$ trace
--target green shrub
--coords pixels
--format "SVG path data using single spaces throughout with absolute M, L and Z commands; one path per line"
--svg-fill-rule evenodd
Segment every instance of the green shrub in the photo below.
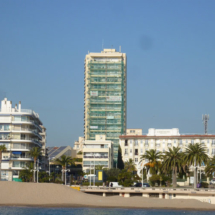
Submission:
M 208 188 L 209 184 L 205 182 L 201 182 L 201 188 Z

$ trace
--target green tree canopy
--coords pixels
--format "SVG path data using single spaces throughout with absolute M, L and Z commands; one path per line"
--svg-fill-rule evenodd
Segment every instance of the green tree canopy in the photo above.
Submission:
M 206 165 L 205 169 L 205 173 L 206 175 L 211 177 L 212 176 L 214 175 L 215 171 L 215 156 L 214 156 L 210 159 L 209 159 Z
M 5 145 L 0 145 L 0 182 L 1 180 L 1 166 L 2 156 L 2 152 L 6 151 L 7 149 Z
M 171 149 L 172 148 L 168 148 L 168 151 L 165 152 L 163 158 L 162 169 L 165 173 L 171 171 L 173 172 L 173 187 L 176 187 L 177 185 L 176 177 L 177 173 L 177 171 L 180 171 L 182 166 L 183 160 L 183 154 L 179 151 L 182 150 L 178 147 L 174 147 Z
M 146 161 L 144 162 L 148 162 L 143 166 L 146 166 L 148 172 L 149 170 L 151 174 L 157 174 L 159 171 L 161 167 L 161 163 L 160 161 L 162 158 L 162 153 L 160 152 L 155 151 L 157 150 L 152 149 L 147 151 L 146 152 L 145 154 L 141 156 L 140 161 L 141 162 Z
M 133 160 L 131 159 L 130 159 L 124 163 L 124 169 L 129 172 L 130 172 L 134 173 L 132 172 L 136 171 L 136 166 Z
M 196 167 L 197 165 L 201 166 L 204 162 L 205 165 L 207 163 L 209 158 L 206 152 L 207 149 L 204 144 L 200 143 L 196 143 L 194 144 L 189 144 L 184 154 L 184 160 L 189 166 L 192 165 L 194 166 L 194 188 L 196 188 L 197 180 Z

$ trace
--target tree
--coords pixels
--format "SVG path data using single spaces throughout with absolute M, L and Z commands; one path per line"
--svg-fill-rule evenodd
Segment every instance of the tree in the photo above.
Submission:
M 66 170 L 66 166 L 69 164 L 70 165 L 74 165 L 74 161 L 71 157 L 71 156 L 62 155 L 61 157 L 54 160 L 54 163 L 62 166 L 62 181 L 65 181 L 64 172 Z
M 214 156 L 210 159 L 209 159 L 206 165 L 205 170 L 205 174 L 208 176 L 213 176 L 215 171 L 215 156 Z
M 146 152 L 146 153 L 140 157 L 140 162 L 144 162 L 142 161 L 148 162 L 143 166 L 146 166 L 147 169 L 147 173 L 149 170 L 150 174 L 154 175 L 152 174 L 157 174 L 159 172 L 161 165 L 160 159 L 162 158 L 162 153 L 160 152 L 155 151 L 157 150 L 152 149 L 147 151 Z
M 189 144 L 187 148 L 186 149 L 184 157 L 185 162 L 189 165 L 193 165 L 194 167 L 194 188 L 196 188 L 197 180 L 197 173 L 196 169 L 197 165 L 201 166 L 204 162 L 206 164 L 208 160 L 209 159 L 207 154 L 206 153 L 206 149 L 207 149 L 204 144 L 200 143 L 197 143 L 193 144 Z
M 103 170 L 104 166 L 102 165 L 96 165 L 95 168 L 95 170 Z
M 104 169 L 104 172 L 108 181 L 115 182 L 119 181 L 118 180 L 118 176 L 120 172 L 120 170 L 115 168 L 110 168 L 112 169 Z
M 117 168 L 122 169 L 120 170 L 124 169 L 124 163 L 122 157 L 121 147 L 119 145 L 118 150 L 118 155 Z
M 5 145 L 0 145 L 0 182 L 1 180 L 1 166 L 2 156 L 2 152 L 6 151 L 7 149 Z
M 34 160 L 34 171 L 36 168 L 36 162 L 38 157 L 41 156 L 41 148 L 37 147 L 33 147 L 30 151 L 29 153 L 31 157 L 32 156 Z M 35 181 L 35 171 L 33 175 L 34 183 Z
M 22 181 L 23 182 L 32 182 L 33 178 L 33 172 L 34 166 L 32 162 L 27 164 L 25 169 L 20 171 L 19 173 L 19 177 Z
M 133 185 L 134 181 L 132 172 L 130 172 L 125 169 L 124 169 L 119 173 L 118 178 L 119 184 L 120 184 L 125 187 L 129 187 Z
M 177 171 L 180 171 L 182 166 L 183 158 L 183 156 L 181 152 L 179 147 L 173 147 L 173 149 L 169 148 L 168 147 L 168 151 L 165 152 L 163 157 L 162 170 L 165 172 L 172 171 L 173 175 L 173 187 L 176 187 L 177 185 L 176 177 L 177 173 Z
M 135 164 L 132 159 L 130 159 L 124 163 L 124 169 L 129 172 L 134 173 L 132 172 L 136 171 L 136 167 Z

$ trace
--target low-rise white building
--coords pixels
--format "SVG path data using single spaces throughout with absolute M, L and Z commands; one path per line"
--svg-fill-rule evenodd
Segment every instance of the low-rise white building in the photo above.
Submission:
M 85 141 L 84 137 L 79 137 L 79 140 L 74 142 L 74 145 L 73 150 L 76 150 L 77 153 L 81 151 L 82 152 L 84 144 L 84 139 Z
M 122 158 L 125 163 L 127 161 L 132 158 L 136 165 L 136 168 L 139 169 L 140 168 L 139 164 L 141 156 L 148 150 L 153 149 L 161 152 L 165 152 L 170 146 L 170 148 L 179 146 L 181 149 L 181 151 L 185 151 L 186 147 L 191 143 L 204 143 L 207 148 L 207 152 L 209 156 L 215 156 L 215 135 L 209 134 L 180 134 L 178 128 L 168 129 L 158 129 L 150 128 L 147 135 L 142 135 L 142 129 L 127 129 L 126 135 L 120 135 L 120 144 L 122 152 Z
M 6 145 L 7 151 L 2 153 L 1 172 L 1 180 L 12 181 L 18 181 L 19 171 L 26 167 L 29 162 L 33 162 L 33 158 L 29 154 L 30 148 L 37 147 L 45 149 L 45 141 L 42 142 L 42 136 L 39 134 L 43 131 L 42 128 L 42 123 L 39 118 L 39 114 L 35 113 L 33 110 L 25 109 L 21 109 L 21 102 L 12 109 L 12 102 L 7 100 L 7 98 L 1 101 L 0 120 L 0 145 Z M 43 155 L 45 154 L 45 151 L 42 151 Z
M 105 168 L 112 168 L 113 166 L 113 145 L 112 141 L 108 140 L 106 140 L 106 136 L 104 135 L 96 135 L 96 136 L 95 140 L 86 140 L 84 141 L 83 150 L 83 171 L 85 171 L 86 173 L 87 170 L 94 169 L 94 166 L 102 166 Z

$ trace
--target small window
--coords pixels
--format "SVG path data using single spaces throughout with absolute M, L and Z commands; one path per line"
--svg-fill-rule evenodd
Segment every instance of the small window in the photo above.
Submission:
M 128 140 L 125 140 L 125 146 L 128 146 Z
M 104 145 L 101 145 L 101 148 L 104 148 Z
M 138 146 L 138 140 L 135 140 L 135 146 Z
M 130 149 L 130 153 L 132 153 L 132 149 Z
M 138 162 L 138 158 L 135 158 L 135 162 Z
M 138 149 L 135 149 L 135 155 L 138 155 Z

